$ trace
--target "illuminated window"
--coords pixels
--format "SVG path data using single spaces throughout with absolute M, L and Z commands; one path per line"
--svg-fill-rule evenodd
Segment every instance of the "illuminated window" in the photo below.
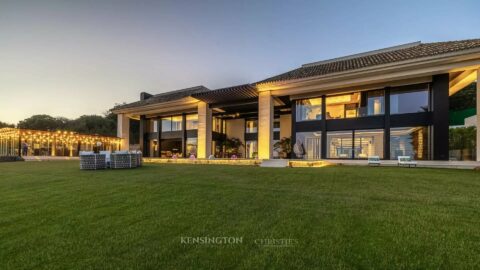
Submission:
M 354 130 L 354 158 L 365 159 L 371 156 L 378 156 L 383 159 L 384 147 L 384 132 L 382 129 L 376 130 Z
M 297 100 L 296 103 L 296 120 L 297 122 L 301 121 L 316 120 L 321 120 L 322 118 L 322 98 L 310 98 L 312 99 Z
M 352 158 L 353 146 L 353 136 L 352 131 L 340 131 L 338 132 L 327 132 L 327 158 L 341 158 L 348 159 Z
M 182 129 L 182 116 L 173 116 L 171 117 L 165 117 L 161 119 L 162 123 L 162 132 L 177 131 L 181 131 Z
M 367 114 L 368 116 L 377 115 L 383 115 L 384 113 L 384 91 L 382 90 L 378 90 L 376 91 L 370 91 L 366 93 L 367 95 Z
M 222 119 L 217 117 L 213 117 L 212 120 L 212 130 L 216 132 L 225 134 L 226 133 L 226 129 L 225 120 Z
M 172 131 L 181 131 L 182 129 L 182 116 L 173 116 L 172 119 Z
M 247 120 L 246 123 L 246 133 L 257 133 L 257 120 Z
M 326 98 L 326 109 L 327 119 L 334 119 L 353 118 L 358 117 L 358 110 L 360 106 L 360 93 L 353 93 L 351 94 L 340 95 L 334 96 L 330 96 Z
M 198 129 L 198 114 L 192 114 L 190 115 L 186 115 L 186 129 L 189 130 L 193 130 Z

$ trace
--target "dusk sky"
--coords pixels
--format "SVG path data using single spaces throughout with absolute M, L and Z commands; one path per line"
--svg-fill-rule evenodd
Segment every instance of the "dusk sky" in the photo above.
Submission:
M 72 118 L 85 114 L 102 114 L 116 103 L 138 101 L 141 90 L 155 94 L 202 84 L 211 89 L 252 82 L 296 68 L 302 64 L 416 41 L 428 42 L 480 38 L 480 1 L 384 1 L 156 1 L 42 1 L 0 0 L 0 121 L 15 123 L 34 114 L 47 114 Z

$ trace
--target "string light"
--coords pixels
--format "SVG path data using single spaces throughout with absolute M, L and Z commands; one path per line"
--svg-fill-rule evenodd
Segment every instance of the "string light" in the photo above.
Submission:
M 2 142 L 0 145 L 0 155 L 5 155 L 14 154 L 12 152 L 19 148 L 18 142 L 29 141 L 33 143 L 38 143 L 47 144 L 47 148 L 52 149 L 54 144 L 62 144 L 72 151 L 74 146 L 79 144 L 94 145 L 99 142 L 106 146 L 110 146 L 119 149 L 123 139 L 117 137 L 82 134 L 70 131 L 64 131 L 60 130 L 54 131 L 46 131 L 10 128 L 0 128 L 0 141 Z M 7 148 L 12 148 L 12 146 L 17 146 L 9 152 Z

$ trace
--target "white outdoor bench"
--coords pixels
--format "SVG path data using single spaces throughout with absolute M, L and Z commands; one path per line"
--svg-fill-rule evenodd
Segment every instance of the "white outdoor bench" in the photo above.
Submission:
M 381 162 L 380 161 L 380 157 L 378 156 L 369 156 L 368 159 L 368 165 L 373 165 L 380 166 Z
M 417 166 L 417 162 L 413 160 L 412 159 L 410 156 L 398 156 L 398 166 L 406 166 L 410 167 L 412 166 L 416 167 Z

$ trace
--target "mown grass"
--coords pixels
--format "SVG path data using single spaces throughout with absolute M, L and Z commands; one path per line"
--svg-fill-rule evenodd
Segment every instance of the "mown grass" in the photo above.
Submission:
M 292 169 L 202 165 L 149 165 L 133 170 L 79 171 L 77 162 L 0 163 L 0 269 L 287 269 L 356 269 L 360 268 L 393 269 L 479 269 L 480 262 L 480 174 L 476 171 L 431 169 L 339 167 Z M 182 244 L 182 237 L 221 236 L 242 237 L 242 244 Z M 292 247 L 259 246 L 257 239 L 294 239 Z

